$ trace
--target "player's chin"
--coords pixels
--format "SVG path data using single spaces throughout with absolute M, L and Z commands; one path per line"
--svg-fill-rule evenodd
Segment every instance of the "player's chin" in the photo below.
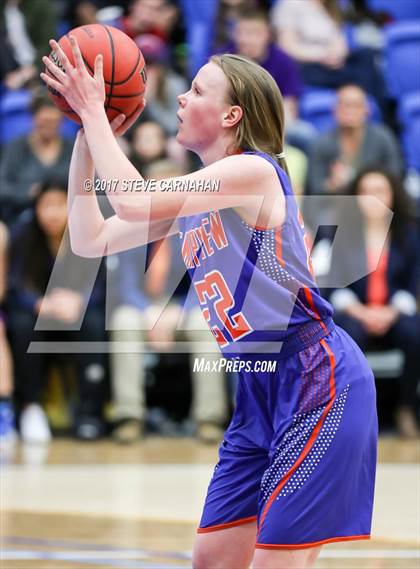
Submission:
M 179 126 L 181 125 L 178 125 L 178 131 L 175 137 L 178 143 L 188 149 L 188 147 L 187 142 L 183 133 L 181 132 L 180 131 Z

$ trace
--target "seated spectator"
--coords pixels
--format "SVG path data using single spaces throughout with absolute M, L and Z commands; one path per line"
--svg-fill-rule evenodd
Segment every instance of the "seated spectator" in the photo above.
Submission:
M 383 30 L 383 25 L 389 23 L 390 19 L 383 12 L 379 13 L 371 9 L 367 0 L 355 0 L 347 4 L 344 8 L 344 17 L 346 24 L 351 26 L 351 32 L 353 41 L 357 46 L 370 48 L 379 51 L 383 49 L 385 41 Z
M 241 13 L 245 10 L 258 8 L 260 3 L 258 0 L 219 0 L 218 7 L 213 33 L 212 52 L 217 53 L 223 51 L 228 42 L 231 41 L 235 26 Z
M 63 115 L 46 95 L 35 97 L 32 104 L 31 111 L 33 115 L 34 127 L 30 134 L 12 141 L 4 149 L 0 166 L 0 199 L 7 202 L 12 210 L 18 210 L 29 204 L 31 189 L 34 184 L 49 177 L 67 177 L 72 150 L 72 142 L 62 138 L 60 131 L 60 126 Z
M 308 0 L 303 2 L 292 0 L 277 0 L 272 10 L 272 22 L 278 33 L 278 40 L 281 47 L 292 57 L 301 64 L 304 81 L 307 85 L 326 88 L 336 88 L 344 83 L 356 83 L 382 103 L 383 98 L 384 84 L 380 70 L 376 67 L 376 54 L 374 50 L 360 48 L 349 52 L 346 38 L 342 24 L 342 19 L 339 7 L 336 0 Z
M 41 66 L 42 56 L 47 55 L 50 51 L 48 40 L 55 36 L 57 15 L 54 3 L 50 0 L 7 0 L 1 3 L 0 22 L 0 47 L 2 55 L 0 66 L 0 79 L 10 89 L 20 89 L 30 81 L 37 81 L 37 71 Z
M 272 41 L 272 32 L 267 14 L 261 10 L 247 10 L 239 13 L 233 32 L 233 42 L 224 46 L 223 51 L 240 54 L 256 61 L 273 76 L 283 96 L 286 118 L 286 137 L 289 143 L 305 150 L 316 135 L 316 131 L 310 124 L 298 119 L 298 101 L 303 86 L 299 68 L 293 59 Z
M 129 5 L 127 16 L 123 16 L 118 20 L 117 25 L 123 32 L 133 39 L 142 34 L 152 34 L 162 39 L 165 43 L 169 42 L 171 31 L 175 24 L 177 19 L 178 13 L 175 3 L 170 0 L 132 0 Z
M 306 190 L 307 195 L 342 195 L 347 186 L 362 169 L 369 167 L 382 167 L 385 163 L 390 171 L 397 175 L 402 174 L 402 161 L 399 146 L 392 132 L 384 125 L 372 124 L 368 122 L 368 105 L 366 95 L 357 85 L 345 85 L 338 91 L 335 115 L 337 125 L 334 129 L 319 136 L 310 149 Z M 318 239 L 332 239 L 329 227 L 336 225 L 336 200 L 330 200 L 327 205 L 324 201 L 318 202 L 306 197 L 303 201 L 303 215 L 306 223 Z M 318 226 L 324 226 L 318 234 L 317 230 Z
M 65 20 L 69 23 L 70 29 L 72 29 L 79 26 L 97 23 L 97 14 L 100 4 L 99 0 L 69 0 L 66 4 L 66 9 L 64 15 Z
M 6 225 L 0 222 L 0 355 L 1 353 L 0 362 L 0 452 L 3 446 L 14 442 L 16 438 L 14 411 L 12 399 L 13 393 L 13 369 L 11 352 L 6 333 L 6 317 L 2 307 L 6 291 L 7 271 L 7 251 L 9 235 Z
M 361 172 L 349 189 L 352 196 L 374 196 L 394 212 L 390 232 L 384 245 L 389 223 L 388 211 L 384 208 L 373 208 L 371 202 L 358 200 L 358 207 L 343 212 L 347 219 L 352 215 L 352 242 L 334 248 L 331 267 L 332 282 L 352 282 L 352 271 L 356 269 L 370 274 L 344 288 L 335 290 L 331 295 L 330 299 L 336 310 L 335 321 L 348 332 L 363 350 L 371 348 L 399 348 L 404 354 L 405 362 L 400 387 L 400 396 L 397 413 L 397 423 L 400 434 L 407 437 L 416 437 L 419 433 L 416 420 L 418 410 L 417 385 L 419 378 L 418 355 L 420 346 L 419 317 L 416 310 L 417 270 L 420 258 L 417 244 L 415 227 L 410 221 L 410 214 L 401 185 L 392 175 L 381 169 L 372 169 Z
M 136 42 L 144 55 L 147 67 L 147 79 L 146 90 L 147 106 L 145 110 L 145 116 L 152 121 L 159 123 L 164 130 L 166 135 L 172 137 L 176 135 L 178 128 L 177 112 L 179 107 L 177 99 L 178 96 L 188 90 L 188 86 L 186 80 L 172 69 L 169 64 L 169 51 L 163 40 L 151 34 L 144 34 L 136 38 Z
M 130 443 L 142 436 L 144 430 L 145 412 L 145 382 L 144 354 L 150 350 L 161 352 L 169 351 L 175 340 L 192 341 L 191 370 L 196 357 L 203 357 L 194 348 L 194 342 L 214 342 L 213 336 L 208 332 L 198 304 L 189 307 L 185 324 L 186 330 L 176 330 L 181 321 L 185 298 L 178 286 L 185 273 L 185 267 L 179 249 L 179 237 L 176 235 L 152 244 L 151 261 L 145 274 L 147 246 L 130 250 L 112 257 L 107 266 L 115 268 L 111 275 L 113 308 L 110 327 L 112 340 L 118 342 L 134 342 L 143 347 L 136 353 L 113 353 L 111 357 L 113 396 L 117 425 L 113 435 L 117 442 Z M 211 372 L 197 371 L 192 374 L 193 388 L 193 415 L 197 425 L 197 433 L 200 439 L 206 442 L 215 442 L 221 439 L 227 411 L 227 397 L 223 372 Z M 178 166 L 170 161 L 159 161 L 147 170 L 148 178 L 157 180 L 182 174 Z M 220 355 L 206 354 L 206 360 L 220 359 Z M 175 381 L 175 377 L 168 377 L 168 381 Z
M 177 163 L 180 168 L 188 170 L 190 165 L 190 155 L 178 142 L 175 137 L 171 137 L 167 138 L 162 127 L 158 122 L 146 120 L 133 127 L 131 135 L 131 148 L 130 153 L 132 162 L 139 171 L 163 159 L 168 158 Z
M 151 121 L 146 121 L 140 123 L 133 128 L 131 146 L 132 153 L 130 159 L 136 168 L 141 171 L 155 161 L 166 157 L 166 141 L 165 134 L 159 123 Z
M 279 43 L 290 55 L 303 64 L 310 63 L 317 63 L 328 68 L 334 69 L 342 67 L 348 54 L 345 36 L 341 26 L 341 19 L 339 9 L 335 1 L 309 0 L 303 3 L 292 0 L 280 0 L 275 3 L 272 10 L 272 21 L 278 33 Z
M 42 406 L 42 399 L 48 378 L 47 369 L 49 358 L 46 353 L 27 353 L 30 342 L 62 342 L 66 341 L 83 342 L 104 340 L 104 276 L 101 270 L 93 288 L 87 280 L 96 274 L 97 265 L 94 260 L 78 258 L 71 252 L 68 235 L 65 231 L 67 219 L 67 186 L 61 182 L 52 180 L 44 183 L 36 195 L 33 206 L 33 216 L 30 220 L 17 224 L 12 232 L 9 253 L 10 272 L 9 287 L 7 299 L 8 331 L 13 354 L 17 396 L 22 408 L 20 419 L 20 431 L 22 439 L 29 443 L 48 443 L 51 435 L 47 419 Z M 80 353 L 73 359 L 78 383 L 78 403 L 75 422 L 75 434 L 83 439 L 95 439 L 105 432 L 102 413 L 105 391 L 105 372 L 103 355 L 94 353 Z
M 336 128 L 320 136 L 310 150 L 307 193 L 316 195 L 340 193 L 360 170 L 366 167 L 379 167 L 386 165 L 389 170 L 399 176 L 402 172 L 402 160 L 398 144 L 393 134 L 385 125 L 368 124 L 368 105 L 366 96 L 362 89 L 355 85 L 348 84 L 340 88 L 337 94 L 337 101 L 335 110 Z

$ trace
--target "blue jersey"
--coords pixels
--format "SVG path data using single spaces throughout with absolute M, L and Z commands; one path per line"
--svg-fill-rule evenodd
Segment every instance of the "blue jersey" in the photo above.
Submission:
M 268 230 L 251 227 L 232 209 L 217 210 L 180 219 L 182 253 L 205 317 L 225 357 L 238 357 L 241 363 L 255 363 L 267 355 L 279 364 L 274 371 L 258 371 L 257 367 L 239 370 L 235 406 L 232 418 L 219 450 L 219 459 L 210 482 L 198 533 L 212 532 L 252 522 L 257 525 L 256 549 L 315 547 L 329 542 L 370 538 L 376 459 L 377 424 L 374 377 L 361 351 L 346 333 L 333 325 L 331 306 L 320 295 L 312 273 L 303 225 L 287 176 L 269 155 L 254 152 L 274 165 L 279 179 L 279 190 L 286 195 L 286 220 L 281 226 Z
M 179 218 L 180 233 L 183 259 L 188 269 L 205 318 L 224 355 L 229 356 L 269 353 L 289 354 L 298 351 L 310 343 L 318 333 L 324 335 L 333 312 L 331 305 L 321 297 L 313 275 L 302 217 L 295 201 L 288 176 L 269 155 L 259 152 L 244 152 L 258 155 L 270 162 L 276 170 L 279 180 L 279 190 L 284 192 L 286 199 L 286 220 L 282 225 L 271 229 L 263 229 L 252 227 L 232 208 L 217 210 L 186 217 Z

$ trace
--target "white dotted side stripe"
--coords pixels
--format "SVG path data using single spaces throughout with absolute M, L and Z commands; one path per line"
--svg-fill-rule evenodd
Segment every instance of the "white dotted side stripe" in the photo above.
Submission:
M 274 281 L 279 284 L 283 284 L 296 281 L 288 272 L 281 267 L 276 256 L 275 243 L 275 229 L 265 230 L 263 231 L 255 229 L 250 226 L 242 219 L 242 223 L 252 234 L 252 240 L 256 248 L 258 255 L 258 260 L 261 270 Z
M 264 475 L 262 483 L 263 500 L 267 501 L 282 479 L 293 466 L 303 450 L 314 428 L 327 405 L 307 413 L 296 416 L 282 443 L 277 449 L 274 462 Z M 279 493 L 276 499 L 291 494 L 301 487 L 313 472 L 327 451 L 337 432 L 341 421 L 349 388 L 348 384 L 335 402 L 327 415 L 316 440 L 312 448 L 304 460 Z

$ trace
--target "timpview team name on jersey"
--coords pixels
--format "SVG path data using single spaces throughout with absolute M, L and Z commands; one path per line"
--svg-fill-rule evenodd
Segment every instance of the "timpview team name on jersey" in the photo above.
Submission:
M 215 250 L 219 250 L 228 246 L 228 242 L 219 212 L 215 210 L 202 218 L 200 226 L 187 231 L 185 233 L 182 246 L 182 254 L 185 264 L 188 269 L 200 266 L 202 260 L 213 255 Z

